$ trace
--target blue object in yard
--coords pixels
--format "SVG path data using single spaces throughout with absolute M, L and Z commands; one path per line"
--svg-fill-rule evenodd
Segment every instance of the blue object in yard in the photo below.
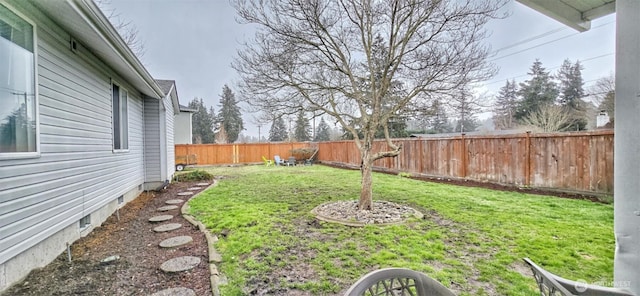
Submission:
M 274 156 L 275 164 L 279 166 L 280 165 L 284 165 L 287 163 L 282 159 L 281 159 L 279 155 L 276 155 Z

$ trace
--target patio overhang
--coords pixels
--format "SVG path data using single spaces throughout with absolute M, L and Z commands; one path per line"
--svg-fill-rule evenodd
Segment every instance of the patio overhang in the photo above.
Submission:
M 515 0 L 554 19 L 568 26 L 581 32 L 589 30 L 591 26 L 591 21 L 598 18 L 615 12 L 615 0 L 531 0 Z
M 636 295 L 640 295 L 640 244 L 640 128 L 640 116 L 640 105 L 638 101 L 640 94 L 640 41 L 640 0 L 515 0 L 580 31 L 589 30 L 591 20 L 611 13 L 616 12 L 616 49 L 615 104 L 614 184 L 615 201 L 614 206 L 614 230 L 616 245 L 614 263 L 614 277 L 613 286 L 627 289 Z

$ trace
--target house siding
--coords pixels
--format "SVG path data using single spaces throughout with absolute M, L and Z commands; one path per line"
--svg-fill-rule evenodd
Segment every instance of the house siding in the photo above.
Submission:
M 145 182 L 152 184 L 151 187 L 156 186 L 151 183 L 156 183 L 164 181 L 161 177 L 161 151 L 159 143 L 160 143 L 160 101 L 153 98 L 144 98 L 144 114 L 145 122 L 144 120 L 145 138 L 144 137 L 145 145 Z
M 68 231 L 85 215 L 92 214 L 92 226 L 100 225 L 107 215 L 96 212 L 108 206 L 115 211 L 116 199 L 122 195 L 135 197 L 140 191 L 138 186 L 145 181 L 144 149 L 143 102 L 139 93 L 81 45 L 76 54 L 69 50 L 70 36 L 30 4 L 12 0 L 11 6 L 35 23 L 37 35 L 37 82 L 40 129 L 40 156 L 36 158 L 0 160 L 0 263 L 2 270 L 7 268 L 3 264 L 63 230 Z M 125 152 L 114 152 L 112 148 L 111 101 L 111 80 L 128 91 L 129 150 Z M 76 236 L 67 239 L 67 244 L 80 237 L 82 230 L 76 229 Z M 53 249 L 63 251 L 65 242 L 60 241 Z M 46 263 L 47 258 L 37 258 Z M 53 257 L 60 253 L 53 251 Z M 5 274 L 13 272 L 7 269 Z
M 176 116 L 175 123 L 175 131 L 174 135 L 175 139 L 175 144 L 192 144 L 192 135 L 191 133 L 192 129 L 192 125 L 191 120 L 192 116 L 190 112 L 181 112 Z
M 167 165 L 166 172 L 166 177 L 170 180 L 175 172 L 175 159 L 174 128 L 175 116 L 173 102 L 171 96 L 176 92 L 172 92 L 171 94 L 166 96 L 163 100 L 164 105 L 166 114 L 165 118 L 166 144 Z M 180 108 L 177 105 L 176 108 Z

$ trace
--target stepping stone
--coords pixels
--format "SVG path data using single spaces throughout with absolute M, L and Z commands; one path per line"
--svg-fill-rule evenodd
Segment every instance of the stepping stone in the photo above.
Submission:
M 180 204 L 184 202 L 184 200 L 180 199 L 173 199 L 165 201 L 165 203 L 171 205 Z
M 180 192 L 176 195 L 181 196 L 188 196 L 193 195 L 193 192 L 187 191 L 183 192 Z
M 193 241 L 192 237 L 188 236 L 176 236 L 178 237 L 174 237 L 166 239 L 161 242 L 160 242 L 159 246 L 163 248 L 171 248 L 176 247 L 190 243 Z
M 173 218 L 173 216 L 171 215 L 159 215 L 161 216 L 156 216 L 149 218 L 148 222 L 160 222 L 169 220 Z
M 157 209 L 157 211 L 167 211 L 172 210 L 180 208 L 179 207 L 175 205 L 166 205 L 168 206 L 164 206 Z
M 151 295 L 152 296 L 196 296 L 196 294 L 193 290 L 186 288 L 180 287 L 176 287 L 178 288 L 171 288 L 163 290 L 162 290 Z
M 161 264 L 160 269 L 166 272 L 177 272 L 189 270 L 195 268 L 199 264 L 201 260 L 199 257 L 187 256 L 182 256 L 184 257 L 179 257 L 168 260 Z
M 194 191 L 202 189 L 202 187 L 189 187 L 191 188 L 187 188 L 187 190 L 192 191 Z
M 200 186 L 207 186 L 210 184 L 208 183 L 198 183 L 195 185 Z
M 165 232 L 174 230 L 178 229 L 182 227 L 182 225 L 178 223 L 167 223 L 169 224 L 164 224 L 154 228 L 153 230 L 156 232 Z

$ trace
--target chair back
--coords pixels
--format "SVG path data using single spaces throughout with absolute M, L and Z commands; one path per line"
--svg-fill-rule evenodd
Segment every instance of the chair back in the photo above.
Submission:
M 407 295 L 430 296 L 455 296 L 455 294 L 440 283 L 432 279 L 423 273 L 403 268 L 387 268 L 373 271 L 364 276 L 351 286 L 344 295 L 352 296 L 371 295 Z
M 586 296 L 633 296 L 634 294 L 624 289 L 605 287 L 587 284 L 583 282 L 579 282 L 566 279 L 549 272 L 534 263 L 529 258 L 524 258 L 525 263 L 529 265 L 533 273 L 537 285 L 542 296 L 550 295 L 556 295 L 571 296 L 575 295 Z

